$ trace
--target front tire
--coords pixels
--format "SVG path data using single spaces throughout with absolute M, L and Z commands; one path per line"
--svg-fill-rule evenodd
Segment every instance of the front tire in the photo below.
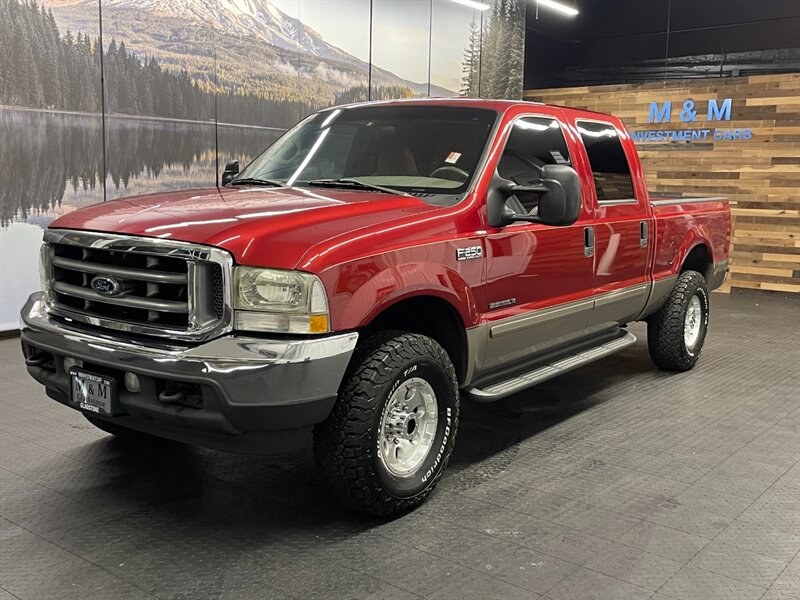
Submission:
M 699 358 L 706 337 L 709 319 L 709 294 L 705 278 L 699 272 L 687 271 L 681 274 L 660 310 L 647 319 L 648 329 L 648 345 L 651 357 L 656 365 L 665 370 L 681 372 L 691 370 Z
M 387 332 L 368 339 L 356 353 L 341 386 L 337 402 L 329 418 L 314 429 L 314 452 L 320 472 L 327 485 L 342 502 L 361 511 L 382 516 L 392 516 L 408 512 L 426 499 L 436 486 L 447 464 L 454 446 L 458 422 L 459 404 L 455 370 L 447 354 L 439 344 L 426 336 L 399 332 Z

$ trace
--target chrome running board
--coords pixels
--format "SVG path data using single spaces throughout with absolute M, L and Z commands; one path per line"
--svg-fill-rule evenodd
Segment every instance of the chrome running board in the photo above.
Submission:
M 612 340 L 587 349 L 574 354 L 537 367 L 531 371 L 519 374 L 499 382 L 490 384 L 482 388 L 472 387 L 465 389 L 462 393 L 472 400 L 483 402 L 490 402 L 501 399 L 518 392 L 613 354 L 635 343 L 637 339 L 634 335 L 625 331 L 621 336 Z

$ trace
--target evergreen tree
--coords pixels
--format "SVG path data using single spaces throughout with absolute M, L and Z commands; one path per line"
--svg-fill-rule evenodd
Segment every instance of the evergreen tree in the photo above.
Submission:
M 464 55 L 461 95 L 476 95 L 487 98 L 520 98 L 522 93 L 522 80 L 524 65 L 524 7 L 521 0 L 492 0 L 492 9 L 480 37 L 477 72 L 476 78 L 473 63 L 475 55 L 474 34 L 471 30 L 470 43 Z
M 481 30 L 474 14 L 470 26 L 469 44 L 464 53 L 464 60 L 462 69 L 463 75 L 461 82 L 460 96 L 479 97 L 480 70 L 481 64 Z
M 496 82 L 500 75 L 499 70 L 501 66 L 500 62 L 502 57 L 502 30 L 503 24 L 500 16 L 506 0 L 493 0 L 492 5 L 483 36 L 483 40 L 480 85 L 479 96 L 486 98 L 496 98 Z
M 48 107 L 57 107 L 61 95 L 59 71 L 61 60 L 61 55 L 57 29 L 54 28 L 54 23 L 52 12 L 46 13 L 43 6 L 41 16 L 44 30 L 43 41 L 44 46 L 42 51 L 44 56 L 43 67 L 44 104 Z
M 507 50 L 505 54 L 505 68 L 507 73 L 506 86 L 502 97 L 509 99 L 522 99 L 525 53 L 525 7 L 517 0 L 510 0 L 508 5 L 507 26 Z
M 335 100 L 335 104 L 343 104 L 361 102 L 365 102 L 370 98 L 373 100 L 384 100 L 408 98 L 413 97 L 413 92 L 409 87 L 398 85 L 381 85 L 373 86 L 372 93 L 368 95 L 368 87 L 365 85 L 358 85 L 350 88 L 336 95 Z M 318 110 L 308 105 L 301 105 L 297 108 L 296 112 L 300 114 L 307 110 L 305 114 Z
M 215 96 L 219 103 L 222 121 L 282 127 L 290 126 L 309 113 L 331 104 L 339 98 L 366 99 L 366 87 L 346 91 L 336 97 L 327 97 L 319 93 L 313 79 L 293 78 L 288 89 L 283 82 L 258 94 L 245 93 L 230 84 L 220 85 L 210 83 L 209 75 L 163 69 L 154 57 L 140 58 L 123 44 L 112 39 L 104 51 L 97 39 L 81 32 L 75 34 L 68 29 L 62 36 L 51 13 L 31 0 L 0 0 L 0 103 L 5 104 L 83 112 L 99 112 L 101 108 L 101 92 L 105 94 L 106 112 L 185 119 L 210 120 L 215 116 Z M 412 91 L 402 86 L 386 86 L 373 89 L 374 99 L 412 96 Z M 100 80 L 101 56 L 105 84 L 101 91 Z

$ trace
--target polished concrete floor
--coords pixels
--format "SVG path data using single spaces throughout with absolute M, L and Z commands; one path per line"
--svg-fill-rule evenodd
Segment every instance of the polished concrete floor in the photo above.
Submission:
M 316 479 L 309 451 L 278 457 L 247 457 L 158 442 L 150 448 L 129 447 L 93 428 L 81 415 L 51 401 L 26 374 L 15 339 L 0 341 L 0 598 L 181 598 L 190 599 L 335 598 L 576 599 L 783 600 L 800 596 L 800 303 L 772 298 L 713 295 L 711 332 L 701 361 L 695 371 L 677 376 L 657 371 L 649 361 L 641 324 L 631 328 L 642 339 L 624 352 L 495 405 L 466 404 L 454 458 L 435 495 L 415 513 L 387 523 L 353 514 L 332 503 Z

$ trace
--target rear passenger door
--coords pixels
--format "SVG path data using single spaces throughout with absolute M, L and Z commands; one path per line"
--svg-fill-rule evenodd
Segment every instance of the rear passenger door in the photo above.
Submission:
M 575 125 L 582 141 L 593 178 L 593 191 L 595 195 L 595 251 L 594 276 L 595 307 L 588 327 L 593 328 L 627 322 L 636 317 L 644 307 L 648 293 L 648 263 L 650 231 L 649 211 L 646 194 L 636 194 L 628 156 L 620 138 L 626 134 L 609 121 L 576 119 Z

